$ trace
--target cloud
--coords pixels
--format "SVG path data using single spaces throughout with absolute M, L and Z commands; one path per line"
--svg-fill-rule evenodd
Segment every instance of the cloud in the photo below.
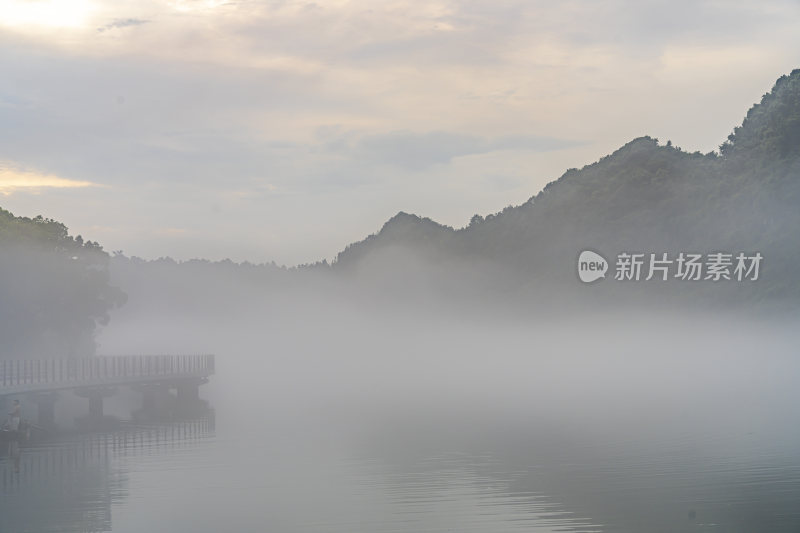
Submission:
M 715 148 L 776 77 L 798 65 L 800 7 L 795 0 L 768 0 L 762 3 L 673 0 L 552 3 L 543 0 L 327 1 L 223 2 L 212 0 L 75 0 L 9 0 L 0 7 L 0 161 L 14 161 L 17 175 L 3 190 L 5 208 L 59 218 L 85 234 L 96 224 L 133 229 L 124 234 L 101 231 L 92 238 L 143 256 L 180 254 L 177 235 L 155 234 L 147 228 L 186 228 L 192 255 L 220 256 L 235 248 L 241 259 L 278 259 L 290 263 L 316 260 L 369 233 L 398 210 L 417 212 L 453 226 L 465 223 L 473 213 L 490 213 L 528 198 L 567 168 L 588 164 L 635 137 L 648 133 L 703 152 Z M 259 238 L 241 229 L 258 226 Z
M 397 131 L 386 134 L 379 134 L 367 136 L 361 139 L 356 146 L 356 154 L 367 160 L 413 171 L 424 170 L 433 166 L 447 164 L 457 157 L 481 154 L 503 150 L 516 150 L 536 152 L 544 152 L 577 146 L 585 143 L 578 141 L 565 140 L 551 137 L 530 135 L 512 135 L 489 139 L 478 136 L 438 131 L 423 133 L 416 133 L 404 131 Z
M 0 162 L 0 194 L 7 196 L 17 192 L 23 191 L 37 193 L 43 189 L 54 188 L 79 188 L 95 186 L 97 185 L 87 181 L 73 180 L 60 177 L 53 174 L 46 174 L 26 169 L 22 169 L 9 163 L 4 163 Z
M 147 24 L 149 20 L 134 18 L 124 18 L 120 19 L 115 19 L 111 22 L 97 29 L 98 32 L 102 32 L 113 29 L 118 28 L 122 28 Z

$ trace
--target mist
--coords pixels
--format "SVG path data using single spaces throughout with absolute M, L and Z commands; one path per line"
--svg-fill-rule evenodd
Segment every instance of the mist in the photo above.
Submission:
M 755 527 L 779 530 L 794 521 L 788 494 L 757 490 L 736 514 L 726 507 L 748 488 L 731 481 L 731 469 L 769 478 L 794 464 L 799 435 L 792 408 L 799 395 L 793 382 L 800 365 L 793 353 L 797 325 L 795 319 L 710 309 L 625 310 L 613 305 L 571 314 L 519 313 L 519 308 L 499 309 L 495 299 L 472 299 L 460 310 L 445 298 L 429 291 L 422 297 L 397 288 L 420 273 L 411 273 L 381 294 L 367 294 L 325 272 L 270 272 L 289 280 L 282 284 L 227 275 L 225 266 L 185 265 L 184 275 L 172 277 L 181 265 L 139 265 L 158 270 L 158 281 L 141 286 L 169 288 L 170 296 L 126 289 L 130 300 L 98 337 L 99 353 L 216 353 L 218 371 L 202 392 L 216 410 L 220 462 L 234 480 L 254 467 L 266 481 L 247 486 L 247 501 L 271 502 L 310 498 L 308 513 L 335 530 L 346 527 L 325 515 L 336 491 L 315 477 L 346 460 L 368 465 L 377 503 L 359 512 L 339 502 L 349 512 L 376 513 L 374 528 L 389 527 L 397 520 L 393 493 L 415 498 L 456 498 L 440 475 L 467 476 L 479 499 L 487 497 L 481 483 L 525 501 L 542 516 L 562 516 L 552 527 L 574 527 L 579 530 L 640 531 L 642 523 L 678 530 L 719 523 L 739 532 Z M 256 519 L 248 505 L 230 502 L 218 516 L 246 529 L 256 523 L 304 531 L 308 525 L 279 505 L 267 503 L 268 517 Z M 424 530 L 451 511 L 435 506 L 432 510 L 412 512 L 410 530 Z M 236 449 L 247 451 L 252 441 L 265 454 L 258 459 L 237 458 Z M 774 505 L 777 514 L 762 514 L 763 505 Z M 313 490 L 299 480 L 313 478 Z M 506 517 L 491 524 L 507 526 Z M 474 520 L 463 527 L 482 527 Z
M 274 121 L 314 132 L 314 142 L 265 140 L 264 115 L 228 101 L 218 115 L 158 101 L 188 132 L 151 134 L 161 123 L 130 104 L 128 132 L 109 141 L 137 164 L 126 165 L 114 155 L 73 157 L 60 168 L 88 175 L 79 179 L 0 161 L 0 190 L 12 202 L 22 193 L 67 189 L 84 203 L 87 217 L 115 209 L 91 207 L 107 195 L 125 195 L 125 185 L 148 175 L 144 193 L 131 194 L 126 209 L 138 211 L 125 230 L 91 225 L 110 239 L 102 245 L 71 233 L 63 222 L 0 210 L 0 406 L 7 415 L 0 428 L 0 532 L 797 531 L 800 526 L 800 427 L 795 410 L 800 286 L 800 68 L 780 76 L 715 150 L 691 152 L 651 136 L 636 137 L 583 168 L 569 168 L 531 196 L 450 227 L 421 211 L 389 213 L 345 247 L 333 243 L 349 228 L 317 228 L 324 215 L 312 216 L 295 228 L 298 214 L 280 219 L 292 206 L 307 203 L 333 210 L 331 195 L 348 218 L 367 211 L 371 221 L 382 202 L 363 208 L 354 199 L 373 196 L 368 184 L 408 179 L 386 206 L 413 196 L 416 207 L 464 190 L 456 175 L 430 187 L 411 184 L 477 162 L 502 169 L 516 160 L 511 151 L 597 150 L 576 136 L 505 131 L 499 123 L 480 132 L 370 130 L 369 121 L 356 115 L 345 117 L 359 130 L 317 122 L 301 96 L 326 83 L 318 61 L 252 56 L 233 70 L 223 58 L 249 42 L 242 34 L 217 59 L 244 96 L 290 98 L 292 120 Z M 207 257 L 259 248 L 265 243 L 284 243 L 276 255 L 338 246 L 335 256 L 289 267 L 272 262 L 184 259 L 189 250 L 209 250 Z M 93 30 L 96 39 L 162 35 L 158 22 L 132 17 L 108 21 Z M 129 243 L 160 235 L 152 250 L 174 242 L 175 253 L 153 260 L 127 254 L 116 246 L 112 236 L 135 235 Z M 322 9 L 320 6 L 250 12 L 261 23 L 279 14 L 286 22 Z M 463 19 L 426 13 L 436 30 L 457 36 Z M 209 22 L 214 6 L 183 6 L 173 17 Z M 398 44 L 373 49 L 361 44 L 345 53 L 354 66 Z M 494 183 L 513 181 L 521 170 L 478 177 L 480 163 L 464 175 Z M 231 28 L 252 28 L 231 3 L 223 33 Z M 261 94 L 253 80 L 286 79 L 278 92 Z M 359 99 L 350 71 L 340 105 Z M 27 103 L 0 103 L 14 117 L 26 113 Z M 100 48 L 84 37 L 70 41 L 75 51 Z M 209 208 L 180 228 L 166 222 Z M 98 175 L 117 168 L 109 194 Z M 474 96 L 440 95 L 459 107 Z M 497 102 L 515 101 L 514 89 L 497 93 Z M 45 148 L 66 130 L 56 127 L 45 137 Z M 279 204 L 265 219 L 247 214 Z M 55 149 L 47 161 L 57 167 L 65 154 Z M 335 102 L 327 102 L 324 121 L 333 120 Z M 239 120 L 220 127 L 234 106 Z M 145 77 L 160 78 L 160 71 L 143 65 Z M 192 69 L 199 80 L 213 73 L 205 67 Z M 198 107 L 213 91 L 190 96 Z M 196 201 L 189 211 L 167 207 Z M 181 46 L 171 61 L 186 61 Z

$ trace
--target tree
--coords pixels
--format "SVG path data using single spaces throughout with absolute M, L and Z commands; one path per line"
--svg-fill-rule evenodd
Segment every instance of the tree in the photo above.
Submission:
M 0 208 L 0 339 L 0 357 L 39 357 L 84 356 L 95 352 L 94 334 L 98 326 L 107 324 L 110 318 L 109 311 L 125 302 L 126 296 L 121 290 L 110 285 L 109 258 L 98 243 L 70 236 L 65 225 L 40 216 L 35 218 L 18 217 Z

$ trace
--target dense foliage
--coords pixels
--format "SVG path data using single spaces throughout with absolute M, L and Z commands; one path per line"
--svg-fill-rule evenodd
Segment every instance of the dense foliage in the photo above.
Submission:
M 95 352 L 94 335 L 96 326 L 109 322 L 109 311 L 124 302 L 125 296 L 122 291 L 109 285 L 108 256 L 97 243 L 70 236 L 66 227 L 61 223 L 41 217 L 32 218 L 16 217 L 6 210 L 0 210 L 0 340 L 0 357 L 42 357 L 85 356 Z

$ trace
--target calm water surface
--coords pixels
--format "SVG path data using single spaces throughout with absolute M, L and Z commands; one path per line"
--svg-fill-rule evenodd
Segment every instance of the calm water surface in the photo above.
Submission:
M 574 365 L 542 375 L 541 387 L 477 393 L 467 377 L 485 371 L 478 366 L 456 374 L 464 386 L 444 386 L 438 381 L 453 374 L 450 360 L 431 365 L 427 376 L 437 384 L 429 388 L 416 383 L 412 400 L 402 400 L 393 385 L 374 383 L 375 373 L 367 371 L 368 380 L 335 390 L 320 390 L 327 373 L 308 377 L 312 383 L 297 391 L 276 376 L 267 386 L 227 366 L 220 357 L 218 374 L 203 393 L 210 399 L 211 411 L 188 420 L 147 424 L 128 424 L 113 432 L 66 436 L 0 453 L 0 532 L 168 532 L 315 532 L 466 531 L 487 532 L 576 531 L 797 532 L 800 528 L 800 425 L 794 414 L 796 364 L 789 358 L 774 359 L 765 369 L 762 358 L 722 377 L 696 367 L 690 379 L 673 379 L 661 371 L 654 382 L 603 395 L 587 383 L 579 390 L 544 386 L 563 373 L 576 371 Z M 285 372 L 307 373 L 307 366 L 299 364 Z M 630 370 L 651 375 L 652 367 Z

